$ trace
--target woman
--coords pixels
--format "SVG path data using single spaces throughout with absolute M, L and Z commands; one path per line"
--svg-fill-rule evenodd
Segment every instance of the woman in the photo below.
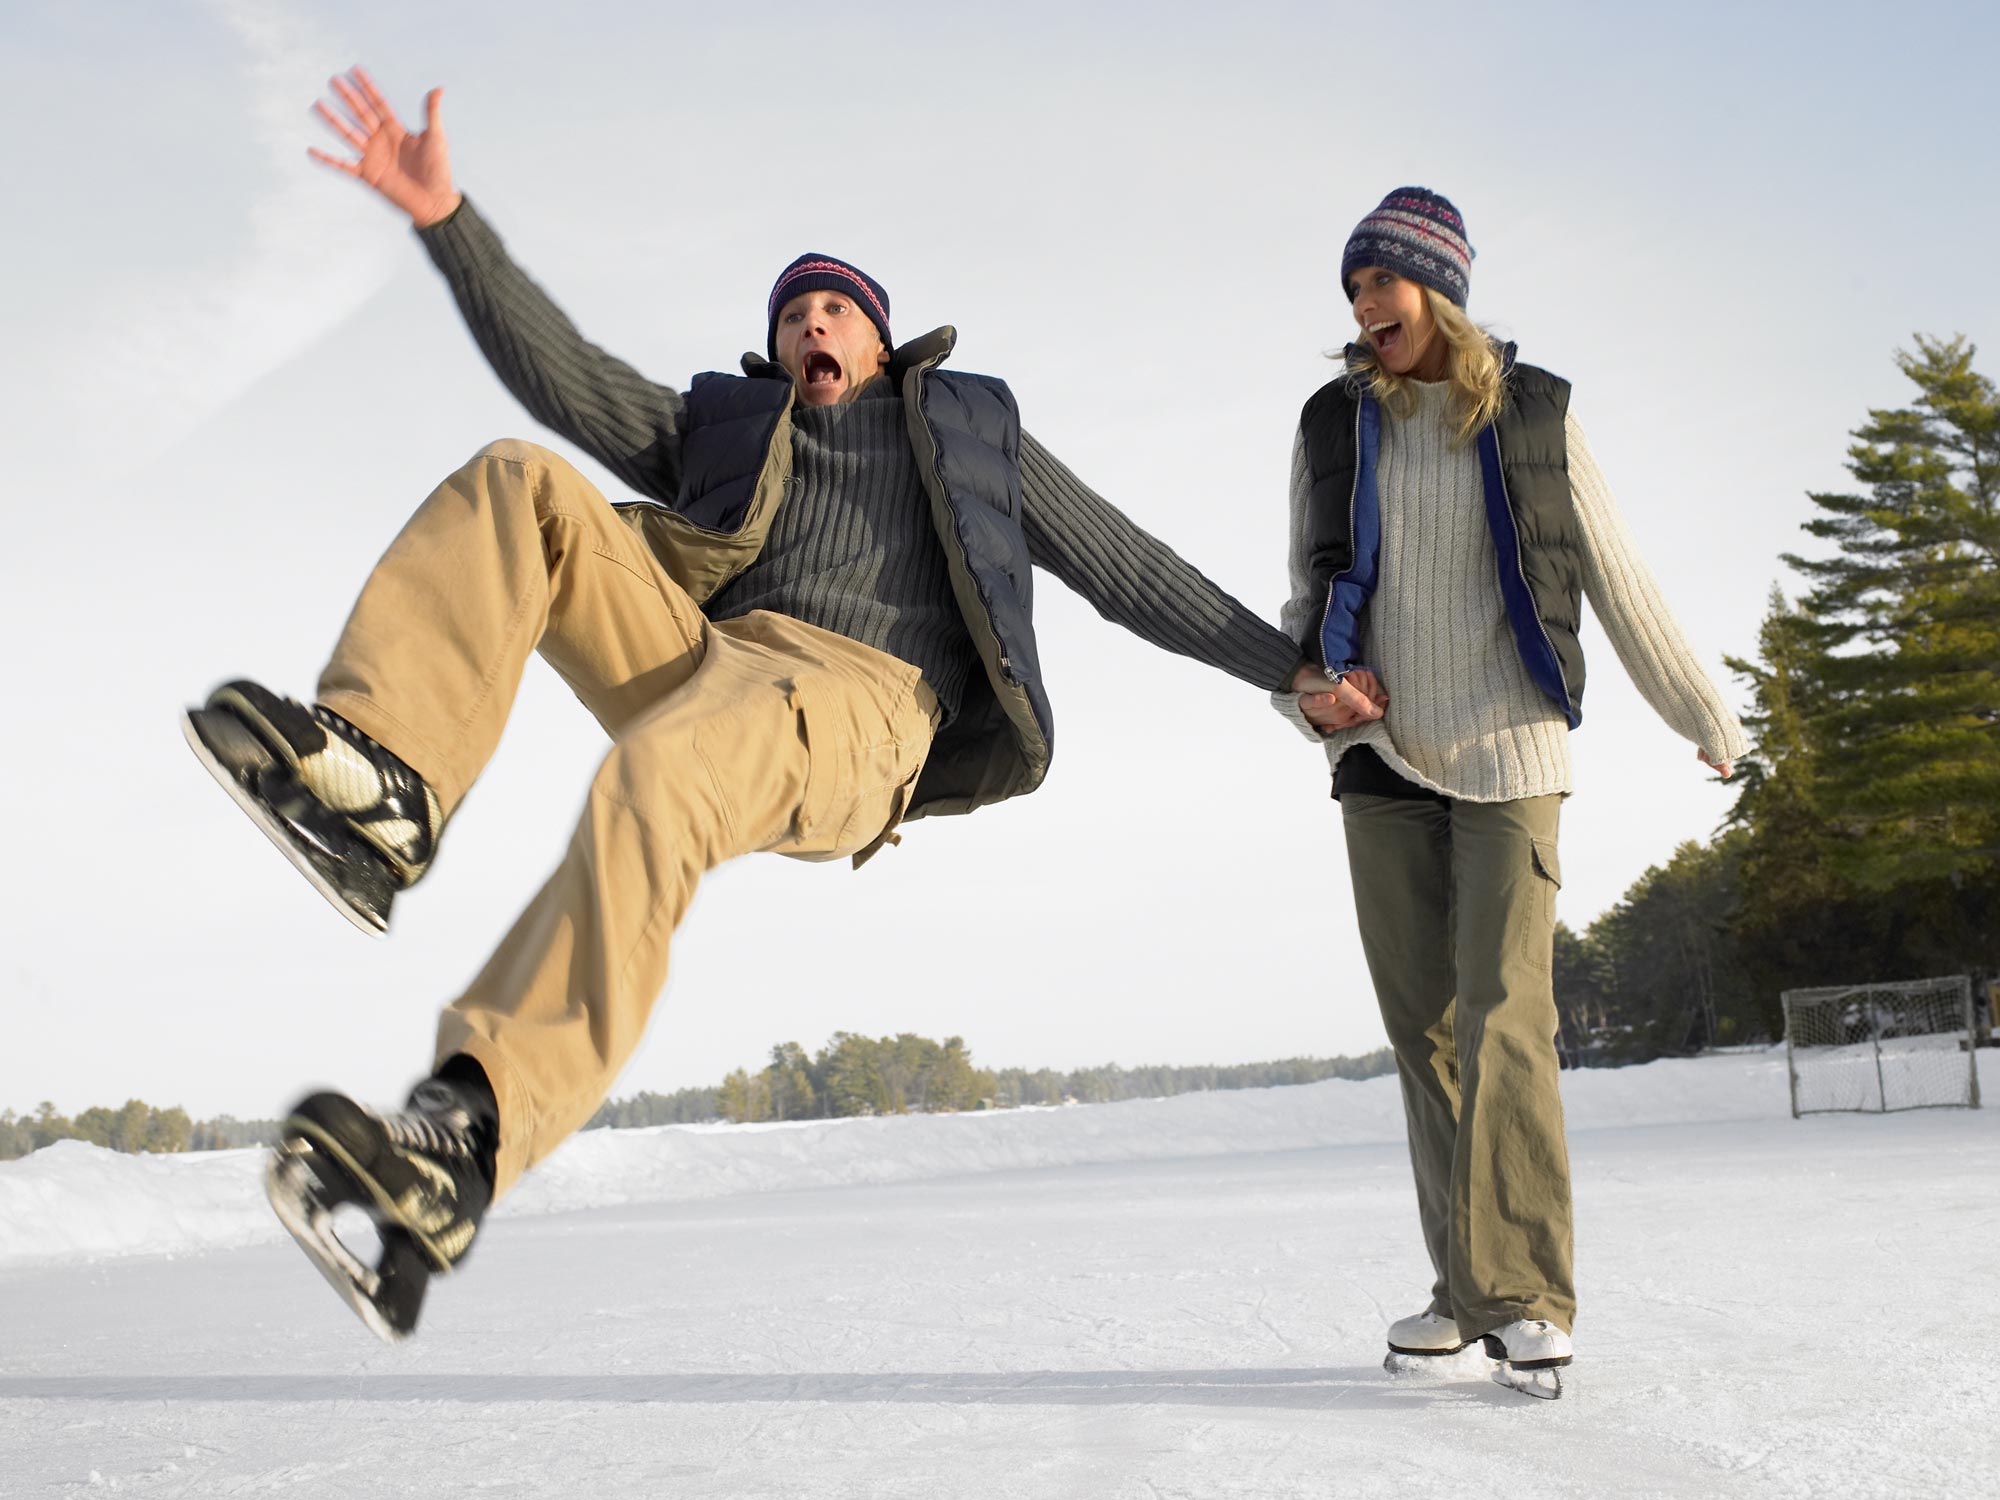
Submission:
M 1346 352 L 1346 370 L 1305 404 L 1292 464 L 1289 631 L 1340 686 L 1334 693 L 1274 696 L 1280 711 L 1326 746 L 1343 821 L 1363 947 L 1399 1069 L 1422 1227 L 1436 1277 L 1429 1306 L 1389 1328 L 1391 1371 L 1483 1341 L 1502 1384 L 1559 1396 L 1575 1309 L 1569 1176 L 1559 1092 L 1551 971 L 1560 801 L 1572 788 L 1566 736 L 1577 725 L 1584 682 L 1579 603 L 1586 596 L 1628 673 L 1655 711 L 1725 777 L 1747 747 L 1739 726 L 1678 628 L 1616 510 L 1569 406 L 1568 382 L 1517 360 L 1465 316 L 1471 252 L 1460 215 L 1442 195 L 1403 187 L 1360 222 L 1345 246 L 1340 273 L 1361 336 Z

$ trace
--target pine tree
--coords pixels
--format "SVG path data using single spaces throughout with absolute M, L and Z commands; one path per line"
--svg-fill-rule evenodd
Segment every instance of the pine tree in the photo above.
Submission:
M 1727 821 L 1744 834 L 1735 925 L 1738 947 L 1771 1036 L 1783 1034 L 1779 994 L 1787 987 L 1831 982 L 1882 970 L 1884 936 L 1881 903 L 1871 902 L 1844 870 L 1835 846 L 1860 838 L 1854 826 L 1839 824 L 1826 809 L 1837 793 L 1826 785 L 1824 731 L 1832 691 L 1826 680 L 1829 654 L 1813 621 L 1774 587 L 1760 632 L 1758 660 L 1727 658 L 1729 666 L 1749 683 L 1753 703 L 1744 725 L 1756 749 L 1736 768 L 1739 791 Z
M 1975 350 L 1964 338 L 1941 341 L 1918 336 L 1916 354 L 1898 352 L 1897 365 L 1919 390 L 1910 408 L 1871 411 L 1850 448 L 1847 467 L 1866 492 L 1810 496 L 1823 513 L 1805 525 L 1808 533 L 1839 546 L 1834 557 L 1785 559 L 1814 584 L 1800 605 L 1824 687 L 1809 728 L 1818 739 L 1822 806 L 1841 834 L 1823 844 L 1826 857 L 1865 890 L 1883 891 L 1923 883 L 1956 907 L 1962 932 L 1987 910 L 2000 860 L 2000 392 L 1972 367 Z

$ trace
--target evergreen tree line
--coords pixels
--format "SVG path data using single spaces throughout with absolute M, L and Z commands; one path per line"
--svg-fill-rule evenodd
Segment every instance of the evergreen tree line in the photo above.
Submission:
M 941 1043 L 910 1034 L 874 1039 L 840 1031 L 812 1058 L 794 1042 L 774 1047 L 767 1067 L 753 1074 L 739 1068 L 717 1087 L 641 1093 L 604 1103 L 584 1128 L 623 1128 L 723 1120 L 746 1122 L 1153 1098 L 1188 1092 L 1272 1086 L 1331 1078 L 1363 1079 L 1394 1070 L 1387 1048 L 1358 1058 L 1300 1059 L 1221 1067 L 1098 1067 L 1071 1071 L 975 1068 L 960 1037 Z M 16 1159 L 55 1142 L 73 1139 L 128 1153 L 204 1151 L 275 1145 L 281 1121 L 270 1119 L 244 1121 L 228 1115 L 195 1122 L 178 1106 L 160 1110 L 134 1098 L 117 1110 L 93 1106 L 68 1119 L 45 1100 L 31 1116 L 0 1110 L 0 1160 Z
M 1386 1048 L 1355 1058 L 1298 1058 L 1245 1065 L 1189 1067 L 1107 1065 L 1070 1071 L 977 1068 L 961 1037 L 939 1042 L 909 1033 L 875 1039 L 839 1031 L 812 1057 L 795 1041 L 774 1046 L 765 1068 L 733 1071 L 717 1089 L 688 1089 L 671 1094 L 643 1093 L 604 1104 L 587 1128 L 656 1125 L 722 1118 L 737 1123 L 1000 1108 L 1162 1097 L 1191 1092 L 1276 1086 L 1333 1078 L 1365 1079 L 1393 1071 L 1393 1059 Z
M 194 1121 L 178 1106 L 160 1109 L 133 1098 L 117 1109 L 94 1107 L 81 1111 L 73 1120 L 58 1113 L 52 1103 L 44 1100 L 33 1115 L 17 1115 L 11 1110 L 0 1111 L 0 1160 L 16 1159 L 60 1140 L 76 1140 L 127 1153 L 158 1152 L 170 1153 L 275 1144 L 279 1122 L 273 1120 L 241 1121 L 225 1114 L 212 1120 Z
M 1738 767 L 1738 796 L 1718 838 L 1683 845 L 1665 866 L 1651 869 L 1581 935 L 1557 928 L 1556 989 L 1566 1060 L 1615 1063 L 1784 1034 L 1780 995 L 1786 988 L 2000 971 L 2000 391 L 1973 367 L 1976 350 L 1966 340 L 1919 337 L 1895 362 L 1916 389 L 1907 407 L 1870 411 L 1846 453 L 1853 490 L 1809 495 L 1817 511 L 1803 529 L 1829 546 L 1821 556 L 1783 558 L 1803 583 L 1795 598 L 1774 587 L 1753 658 L 1728 658 L 1752 694 L 1745 725 L 1757 749 Z

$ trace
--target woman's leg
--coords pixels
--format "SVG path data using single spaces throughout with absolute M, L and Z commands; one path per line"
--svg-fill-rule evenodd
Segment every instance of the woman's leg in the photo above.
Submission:
M 1552 944 L 1559 873 L 1556 844 L 1561 798 L 1554 795 L 1503 803 L 1454 802 L 1451 814 L 1457 986 L 1455 1021 L 1460 1097 L 1450 1193 L 1450 1280 L 1460 1332 L 1469 1338 L 1517 1319 L 1540 1318 L 1571 1331 L 1575 1309 L 1570 1181 L 1554 1039 L 1557 1021 L 1552 988 Z
M 1458 1064 L 1453 1032 L 1454 966 L 1450 805 L 1440 800 L 1409 800 L 1347 793 L 1342 799 L 1343 824 L 1362 946 L 1398 1067 L 1421 1224 L 1435 1273 L 1431 1312 L 1454 1316 L 1450 1239 L 1450 1197 L 1459 1096 Z

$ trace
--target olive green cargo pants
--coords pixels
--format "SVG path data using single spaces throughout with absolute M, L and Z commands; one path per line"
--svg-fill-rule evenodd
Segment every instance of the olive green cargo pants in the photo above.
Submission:
M 1500 803 L 1418 801 L 1349 794 L 1342 799 L 1343 821 L 1363 949 L 1398 1066 L 1423 1234 L 1435 1272 L 1431 1311 L 1454 1318 L 1468 1339 L 1520 1318 L 1542 1318 L 1571 1331 L 1575 1310 L 1570 1180 L 1558 1079 L 1552 973 L 1560 797 L 1553 795 Z
M 768 611 L 712 624 L 585 477 L 554 453 L 526 442 L 491 444 L 431 493 L 372 572 L 320 681 L 318 699 L 406 760 L 436 791 L 448 818 L 495 750 L 529 655 L 538 649 L 613 737 L 564 860 L 466 991 L 441 1017 L 436 1058 L 468 1053 L 484 1067 L 499 1105 L 498 1193 L 591 1117 L 636 1045 L 667 974 L 670 937 L 704 872 L 755 849 L 820 859 L 865 852 L 886 836 L 904 810 L 935 731 L 937 703 L 916 667 L 849 639 Z

